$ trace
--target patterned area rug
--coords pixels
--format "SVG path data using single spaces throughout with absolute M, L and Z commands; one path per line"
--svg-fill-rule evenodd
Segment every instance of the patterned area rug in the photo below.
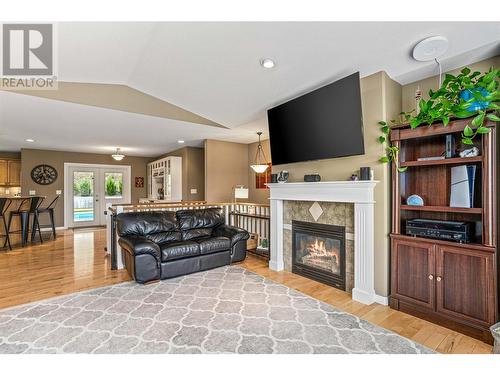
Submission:
M 431 353 L 432 351 L 416 343 L 291 289 L 236 266 L 229 266 L 145 286 L 130 282 L 56 298 L 0 311 L 0 353 Z

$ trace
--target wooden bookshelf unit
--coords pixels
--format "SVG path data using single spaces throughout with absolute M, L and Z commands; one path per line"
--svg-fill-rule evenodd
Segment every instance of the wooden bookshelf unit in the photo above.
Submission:
M 441 124 L 423 125 L 413 130 L 402 125 L 391 131 L 391 142 L 400 149 L 400 165 L 409 168 L 403 173 L 398 172 L 396 165 L 392 164 L 392 222 L 391 245 L 391 290 L 390 303 L 391 307 L 456 330 L 490 343 L 492 339 L 489 327 L 498 321 L 499 302 L 497 279 L 498 272 L 497 257 L 497 180 L 499 175 L 497 163 L 498 137 L 494 121 L 485 124 L 492 129 L 489 134 L 479 135 L 474 139 L 474 146 L 480 150 L 480 156 L 465 158 L 459 157 L 459 151 L 472 147 L 461 144 L 461 133 L 472 118 L 451 121 L 446 127 Z M 465 243 L 410 236 L 406 234 L 405 224 L 408 219 L 426 219 L 470 222 L 475 229 L 475 236 L 469 243 Z M 450 207 L 451 168 L 460 165 L 476 165 L 476 185 L 473 208 Z M 439 160 L 421 160 L 417 159 L 445 155 L 445 136 L 453 134 L 457 148 L 456 157 Z M 407 206 L 406 199 L 413 194 L 417 194 L 424 199 L 424 206 Z

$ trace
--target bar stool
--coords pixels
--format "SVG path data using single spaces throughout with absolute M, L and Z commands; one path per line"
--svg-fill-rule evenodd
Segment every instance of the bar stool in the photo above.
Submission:
M 8 224 L 8 234 L 17 233 L 21 233 L 22 241 L 22 247 L 26 246 L 28 240 L 28 236 L 29 228 L 30 214 L 35 213 L 35 209 L 43 202 L 44 198 L 35 196 L 35 197 L 26 198 L 22 200 L 17 210 L 10 212 Z M 12 231 L 10 230 L 13 217 L 18 217 L 16 216 L 20 217 L 21 230 Z M 39 236 L 41 240 L 41 232 L 39 229 Z
M 12 202 L 12 200 L 8 198 L 0 198 L 0 217 L 3 223 L 3 227 L 4 233 L 3 235 L 0 235 L 0 237 L 5 237 L 5 240 L 3 246 L 4 248 L 7 244 L 10 251 L 11 250 L 12 250 L 7 224 L 5 217 L 7 211 Z
M 31 242 L 34 242 L 37 228 L 40 235 L 40 242 L 43 243 L 42 237 L 40 233 L 40 228 L 44 228 L 48 227 L 52 229 L 53 239 L 56 239 L 56 233 L 54 215 L 54 210 L 57 204 L 58 200 L 60 196 L 58 194 L 48 206 L 41 208 L 38 206 L 34 211 L 34 219 L 32 227 L 31 236 Z M 44 213 L 49 214 L 50 224 L 42 226 L 40 224 L 40 214 Z

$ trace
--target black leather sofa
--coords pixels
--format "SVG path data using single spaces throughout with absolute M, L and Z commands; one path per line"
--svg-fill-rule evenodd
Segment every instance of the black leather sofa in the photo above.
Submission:
M 182 210 L 177 212 L 165 211 L 138 212 L 122 213 L 117 215 L 117 227 L 119 238 L 119 244 L 123 250 L 124 263 L 130 275 L 139 283 L 145 283 L 161 279 L 165 279 L 226 265 L 244 260 L 246 256 L 246 241 L 249 237 L 248 232 L 242 229 L 225 225 L 225 218 L 222 209 L 217 208 Z

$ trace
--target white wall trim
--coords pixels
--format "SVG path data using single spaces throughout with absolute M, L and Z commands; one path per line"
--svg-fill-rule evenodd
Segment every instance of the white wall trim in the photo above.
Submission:
M 43 232 L 53 231 L 52 230 L 52 228 L 48 227 L 46 227 L 39 229 Z M 68 228 L 66 227 L 55 227 L 56 231 L 66 230 Z
M 374 189 L 378 181 L 332 181 L 328 182 L 304 183 L 286 183 L 282 184 L 274 183 L 268 184 L 270 190 L 271 212 L 271 250 L 269 267 L 276 271 L 284 270 L 283 251 L 283 202 L 287 200 L 298 201 L 308 201 L 350 203 L 354 203 L 354 255 L 355 259 L 354 286 L 352 293 L 352 299 L 365 304 L 376 302 L 383 304 L 388 304 L 385 298 L 376 295 L 374 287 L 374 203 Z
M 374 298 L 374 302 L 382 305 L 387 306 L 389 305 L 389 297 L 383 296 L 376 294 L 375 294 Z

